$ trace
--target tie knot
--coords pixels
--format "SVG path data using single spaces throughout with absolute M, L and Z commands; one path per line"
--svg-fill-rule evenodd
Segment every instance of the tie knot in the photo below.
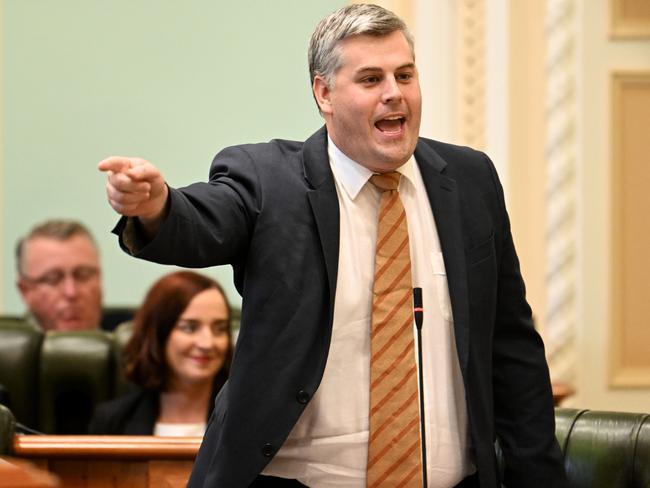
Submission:
M 401 175 L 399 172 L 388 172 L 390 173 L 378 174 L 371 175 L 370 182 L 382 192 L 387 191 L 393 191 L 398 189 L 399 183 Z

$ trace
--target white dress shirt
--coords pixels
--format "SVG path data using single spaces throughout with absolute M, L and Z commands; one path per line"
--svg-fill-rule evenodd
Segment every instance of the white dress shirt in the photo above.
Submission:
M 377 232 L 380 192 L 368 182 L 372 172 L 346 156 L 328 138 L 328 150 L 340 207 L 340 241 L 337 285 L 330 350 L 321 384 L 286 441 L 262 474 L 295 479 L 312 488 L 365 488 L 369 421 L 370 336 L 375 247 Z M 433 215 L 419 169 L 412 158 L 397 170 L 402 174 L 399 191 L 406 212 L 409 231 L 413 286 L 423 289 L 424 320 L 422 329 L 428 487 L 451 488 L 475 470 L 469 454 L 469 440 L 465 392 L 456 350 L 451 309 L 444 263 Z

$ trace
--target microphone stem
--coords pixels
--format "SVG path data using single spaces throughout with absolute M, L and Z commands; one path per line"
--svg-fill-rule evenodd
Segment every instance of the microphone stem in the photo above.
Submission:
M 424 391 L 423 380 L 423 364 L 422 341 L 423 309 L 422 290 L 419 286 L 413 289 L 414 311 L 414 316 L 417 333 L 418 367 L 419 391 L 420 415 L 421 444 L 422 458 L 422 473 L 423 487 L 428 488 L 427 475 L 426 437 L 425 424 Z
M 420 410 L 421 438 L 422 460 L 422 471 L 423 487 L 428 488 L 427 475 L 426 437 L 425 426 L 424 393 L 423 384 L 423 370 L 422 347 L 422 337 L 421 328 L 417 328 L 418 349 L 419 389 Z

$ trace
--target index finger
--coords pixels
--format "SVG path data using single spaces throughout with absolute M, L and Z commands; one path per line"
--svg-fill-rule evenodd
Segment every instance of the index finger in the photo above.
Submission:
M 113 156 L 105 159 L 100 162 L 97 166 L 98 170 L 105 172 L 109 171 L 116 172 L 124 172 L 133 166 L 132 162 L 130 158 L 117 156 Z

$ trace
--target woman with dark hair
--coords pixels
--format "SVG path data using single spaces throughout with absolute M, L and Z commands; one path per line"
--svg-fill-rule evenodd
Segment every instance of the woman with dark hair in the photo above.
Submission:
M 125 348 L 126 376 L 138 387 L 129 394 L 98 406 L 89 429 L 89 434 L 184 436 L 202 436 L 217 393 L 226 381 L 232 356 L 231 309 L 221 287 L 214 280 L 193 272 L 181 271 L 164 276 L 153 285 L 135 316 L 133 334 Z

